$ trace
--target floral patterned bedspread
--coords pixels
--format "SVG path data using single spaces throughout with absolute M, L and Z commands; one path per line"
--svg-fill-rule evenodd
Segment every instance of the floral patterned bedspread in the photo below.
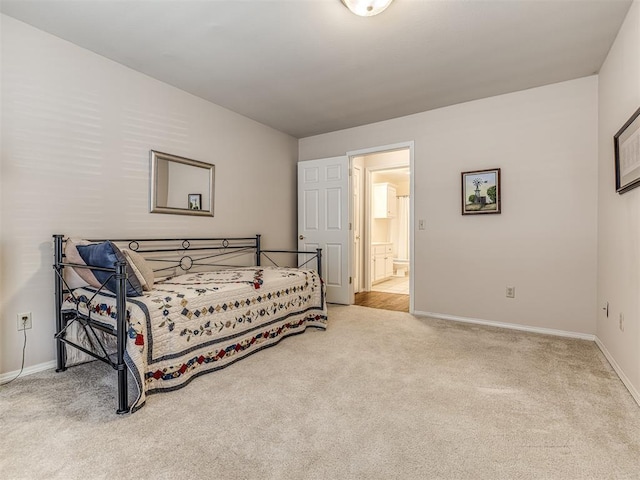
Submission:
M 125 360 L 138 386 L 139 395 L 130 408 L 134 411 L 143 405 L 147 394 L 181 388 L 193 378 L 224 367 L 258 350 L 274 344 L 289 335 L 303 332 L 308 326 L 326 329 L 327 315 L 323 284 L 315 271 L 269 267 L 248 267 L 244 268 L 181 275 L 156 283 L 153 290 L 141 297 L 127 298 L 128 332 Z M 107 292 L 96 295 L 95 289 L 85 287 L 66 295 L 63 306 L 64 311 L 76 311 L 96 321 L 114 326 L 116 314 L 115 296 Z

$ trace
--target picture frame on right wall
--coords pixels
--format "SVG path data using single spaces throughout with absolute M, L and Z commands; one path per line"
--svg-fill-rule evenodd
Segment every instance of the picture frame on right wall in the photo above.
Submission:
M 462 172 L 461 176 L 462 202 L 462 215 L 493 214 L 501 214 L 501 201 L 500 168 Z
M 640 107 L 614 136 L 615 169 L 616 185 L 616 189 L 617 193 L 622 194 L 630 190 L 640 186 Z

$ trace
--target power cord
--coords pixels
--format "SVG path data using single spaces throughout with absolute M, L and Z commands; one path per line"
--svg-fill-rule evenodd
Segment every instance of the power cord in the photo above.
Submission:
M 10 380 L 3 383 L 0 383 L 0 387 L 8 384 L 12 382 L 18 378 L 22 373 L 24 368 L 25 358 L 25 354 L 27 342 L 26 328 L 24 328 L 23 331 L 24 336 L 24 340 L 22 352 L 22 359 L 21 366 L 20 370 L 16 376 Z

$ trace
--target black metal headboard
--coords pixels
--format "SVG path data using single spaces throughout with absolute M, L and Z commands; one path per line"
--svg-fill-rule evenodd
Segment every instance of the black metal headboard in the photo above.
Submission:
M 187 272 L 256 265 L 260 265 L 261 256 L 260 249 L 260 234 L 253 237 L 211 238 L 155 239 L 141 239 L 137 240 L 123 239 L 110 240 L 120 247 L 129 249 L 142 255 L 158 276 L 170 276 Z M 88 241 L 95 242 L 105 241 L 89 239 Z
M 156 239 L 108 239 L 122 248 L 127 248 L 142 255 L 158 276 L 165 277 L 192 271 L 255 265 L 260 266 L 265 258 L 271 265 L 280 266 L 283 262 L 288 266 L 296 264 L 298 268 L 315 268 L 322 278 L 321 248 L 313 252 L 290 250 L 261 250 L 261 234 L 251 237 L 198 238 Z M 66 240 L 65 235 L 54 235 L 55 265 L 59 267 L 74 266 L 64 262 L 64 244 Z M 106 239 L 85 239 L 93 243 L 106 241 Z

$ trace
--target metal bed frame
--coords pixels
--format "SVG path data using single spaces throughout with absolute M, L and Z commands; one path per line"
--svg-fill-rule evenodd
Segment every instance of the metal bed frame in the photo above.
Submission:
M 56 371 L 61 372 L 67 369 L 67 358 L 65 345 L 69 345 L 96 359 L 108 364 L 117 371 L 118 403 L 117 414 L 129 413 L 127 371 L 125 360 L 127 326 L 126 305 L 127 297 L 126 293 L 127 269 L 127 262 L 116 262 L 113 269 L 69 263 L 65 262 L 64 247 L 66 240 L 63 234 L 54 234 L 54 266 L 56 329 Z M 227 262 L 246 255 L 254 255 L 254 266 L 261 266 L 263 257 L 275 266 L 279 266 L 269 255 L 285 254 L 296 255 L 298 259 L 298 269 L 315 260 L 317 273 L 322 279 L 322 253 L 320 247 L 314 251 L 282 250 L 261 250 L 261 234 L 251 237 L 201 238 L 165 239 L 132 239 L 110 240 L 116 244 L 124 244 L 127 248 L 140 254 L 157 267 L 154 272 L 170 276 L 179 269 L 184 273 L 191 271 L 201 271 L 238 266 Z M 98 290 L 94 296 L 101 292 L 109 279 L 115 278 L 117 285 L 115 293 L 117 314 L 115 329 L 92 321 L 91 317 L 74 312 L 63 312 L 62 307 L 64 294 L 73 294 L 64 277 L 64 271 L 66 267 L 103 271 L 111 274 Z M 88 338 L 95 340 L 99 351 L 92 351 L 66 338 L 66 329 L 73 321 L 78 321 L 88 334 Z M 96 330 L 112 335 L 116 337 L 116 354 L 109 354 L 105 345 L 101 342 Z M 106 239 L 87 239 L 92 243 L 102 242 Z M 89 337 L 89 330 L 93 335 Z

